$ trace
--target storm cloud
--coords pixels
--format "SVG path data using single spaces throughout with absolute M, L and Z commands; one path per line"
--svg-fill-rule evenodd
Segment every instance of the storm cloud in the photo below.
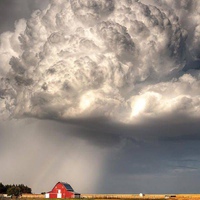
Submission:
M 200 95 L 200 75 L 199 71 L 200 47 L 200 24 L 199 20 L 200 2 L 196 0 L 179 0 L 175 2 L 170 0 L 155 1 L 113 0 L 51 0 L 46 8 L 40 1 L 28 2 L 24 18 L 19 20 L 16 15 L 15 30 L 11 32 L 5 32 L 0 35 L 0 119 L 6 121 L 6 125 L 1 125 L 1 134 L 5 139 L 0 141 L 2 152 L 11 152 L 15 149 L 3 150 L 10 141 L 7 137 L 14 134 L 12 129 L 8 128 L 9 124 L 21 132 L 17 138 L 29 138 L 37 144 L 35 137 L 41 137 L 44 143 L 38 144 L 38 148 L 49 150 L 43 154 L 48 157 L 47 152 L 52 153 L 56 148 L 49 143 L 59 144 L 66 151 L 72 150 L 72 155 L 76 156 L 80 153 L 71 143 L 77 143 L 82 152 L 79 164 L 83 163 L 85 171 L 90 167 L 89 160 L 96 157 L 92 175 L 88 175 L 91 179 L 91 191 L 85 185 L 81 190 L 81 183 L 74 179 L 61 167 L 59 176 L 49 178 L 51 183 L 61 177 L 61 172 L 65 172 L 80 191 L 88 192 L 139 192 L 144 185 L 144 192 L 166 192 L 195 192 L 197 179 L 192 180 L 183 186 L 170 187 L 169 178 L 178 172 L 177 179 L 181 181 L 191 173 L 193 177 L 199 177 L 198 164 L 199 141 Z M 61 151 L 56 153 L 59 161 L 69 170 L 73 168 L 62 151 Z M 161 182 L 164 176 L 167 181 L 160 189 L 155 186 Z M 128 185 L 120 190 L 121 183 L 117 184 L 118 178 Z M 8 7 L 2 0 L 2 5 L 9 8 L 16 7 L 16 2 L 21 5 L 19 0 Z M 155 181 L 153 185 L 148 187 L 145 183 L 146 179 Z M 35 191 L 46 190 L 45 186 L 36 186 Z M 77 173 L 76 178 L 81 175 L 81 167 L 77 167 Z M 34 126 L 40 134 L 26 128 Z M 35 157 L 34 150 L 30 148 L 30 157 Z M 48 172 L 55 173 L 56 167 L 52 167 Z M 29 18 L 29 13 L 36 8 L 41 8 L 33 12 Z M 35 175 L 39 170 L 39 166 L 35 166 Z M 20 159 L 22 163 L 26 163 L 22 155 Z M 1 155 L 0 159 L 5 160 L 7 156 Z M 139 184 L 132 183 L 135 178 Z M 22 132 L 20 127 L 26 127 Z M 47 130 L 51 130 L 50 137 Z M 48 178 L 46 173 L 43 178 Z M 16 164 L 14 159 L 11 163 Z M 107 180 L 108 177 L 114 181 Z M 189 189 L 185 190 L 187 185 Z

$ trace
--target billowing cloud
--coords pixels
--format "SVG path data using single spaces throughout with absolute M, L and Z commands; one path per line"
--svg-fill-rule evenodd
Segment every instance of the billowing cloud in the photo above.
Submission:
M 118 2 L 113 0 L 107 1 L 90 0 L 86 1 L 51 1 L 47 9 L 34 12 L 29 20 L 22 20 L 17 23 L 15 33 L 5 33 L 1 35 L 1 98 L 1 114 L 8 117 L 21 118 L 26 116 L 64 120 L 89 117 L 90 116 L 101 116 L 125 123 L 133 123 L 135 117 L 149 113 L 153 115 L 182 111 L 193 116 L 198 116 L 199 94 L 197 90 L 199 83 L 198 76 L 183 75 L 177 79 L 173 79 L 186 63 L 188 50 L 197 57 L 198 49 L 187 49 L 187 30 L 183 29 L 177 17 L 158 7 L 144 4 L 137 1 L 122 1 Z M 196 25 L 194 37 L 190 39 L 194 47 L 198 46 L 198 26 Z M 174 6 L 180 8 L 183 4 Z M 190 7 L 198 2 L 194 1 Z M 191 8 L 194 13 L 198 12 Z

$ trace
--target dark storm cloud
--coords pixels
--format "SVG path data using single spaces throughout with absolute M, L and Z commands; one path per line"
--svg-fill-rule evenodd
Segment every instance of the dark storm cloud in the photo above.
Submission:
M 123 138 L 120 131 L 116 130 L 116 126 L 111 123 L 108 119 L 94 117 L 96 118 L 77 119 L 73 120 L 57 121 L 57 126 L 56 124 L 50 125 L 52 124 L 47 125 L 53 128 L 55 128 L 61 132 L 65 132 L 63 127 L 70 127 L 71 132 L 67 133 L 67 135 L 71 135 L 71 136 L 83 139 L 86 142 L 90 145 L 93 145 L 102 148 L 110 148 L 115 147 L 113 148 L 120 146 L 121 142 Z
M 42 9 L 48 4 L 48 0 L 41 0 L 43 1 L 37 0 L 0 0 L 0 25 L 1 23 L 0 29 L 0 33 L 4 32 L 5 31 L 13 31 L 14 29 L 14 25 L 15 21 L 20 19 L 23 18 L 28 18 L 30 17 L 32 12 L 37 9 Z
M 70 125 L 75 132 L 72 133 L 74 136 L 82 138 L 92 144 L 100 146 L 107 146 L 117 145 L 121 143 L 123 139 L 126 139 L 134 141 L 147 141 L 145 140 L 165 141 L 172 140 L 170 141 L 189 140 L 198 140 L 200 136 L 199 131 L 199 119 L 193 119 L 189 118 L 186 116 L 182 116 L 178 115 L 176 116 L 169 116 L 165 118 L 153 120 L 149 119 L 144 120 L 142 123 L 134 125 L 119 123 L 114 122 L 106 118 L 98 117 L 90 118 L 82 119 L 84 118 L 79 119 L 59 121 L 57 127 L 59 130 L 59 124 L 62 124 L 61 129 L 63 131 L 62 127 Z M 51 116 L 49 119 L 52 120 Z M 51 124 L 48 125 L 51 126 Z

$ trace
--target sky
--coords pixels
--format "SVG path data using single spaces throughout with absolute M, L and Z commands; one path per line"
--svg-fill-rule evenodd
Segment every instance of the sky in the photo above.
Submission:
M 200 167 L 200 123 L 200 71 L 200 2 L 195 0 L 66 0 L 0 0 L 0 159 L 0 181 L 4 184 L 25 184 L 32 188 L 33 193 L 49 192 L 57 182 L 62 181 L 70 183 L 76 192 L 85 193 L 199 193 Z

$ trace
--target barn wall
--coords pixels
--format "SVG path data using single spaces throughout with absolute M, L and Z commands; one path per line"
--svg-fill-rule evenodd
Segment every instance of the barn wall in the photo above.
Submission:
M 59 183 L 57 183 L 52 190 L 52 191 L 49 192 L 50 194 L 49 198 L 58 198 L 58 195 L 56 194 L 61 193 L 61 195 L 62 193 L 61 198 L 74 198 L 74 193 L 72 192 L 67 191 L 65 187 L 64 188 L 63 184 Z

